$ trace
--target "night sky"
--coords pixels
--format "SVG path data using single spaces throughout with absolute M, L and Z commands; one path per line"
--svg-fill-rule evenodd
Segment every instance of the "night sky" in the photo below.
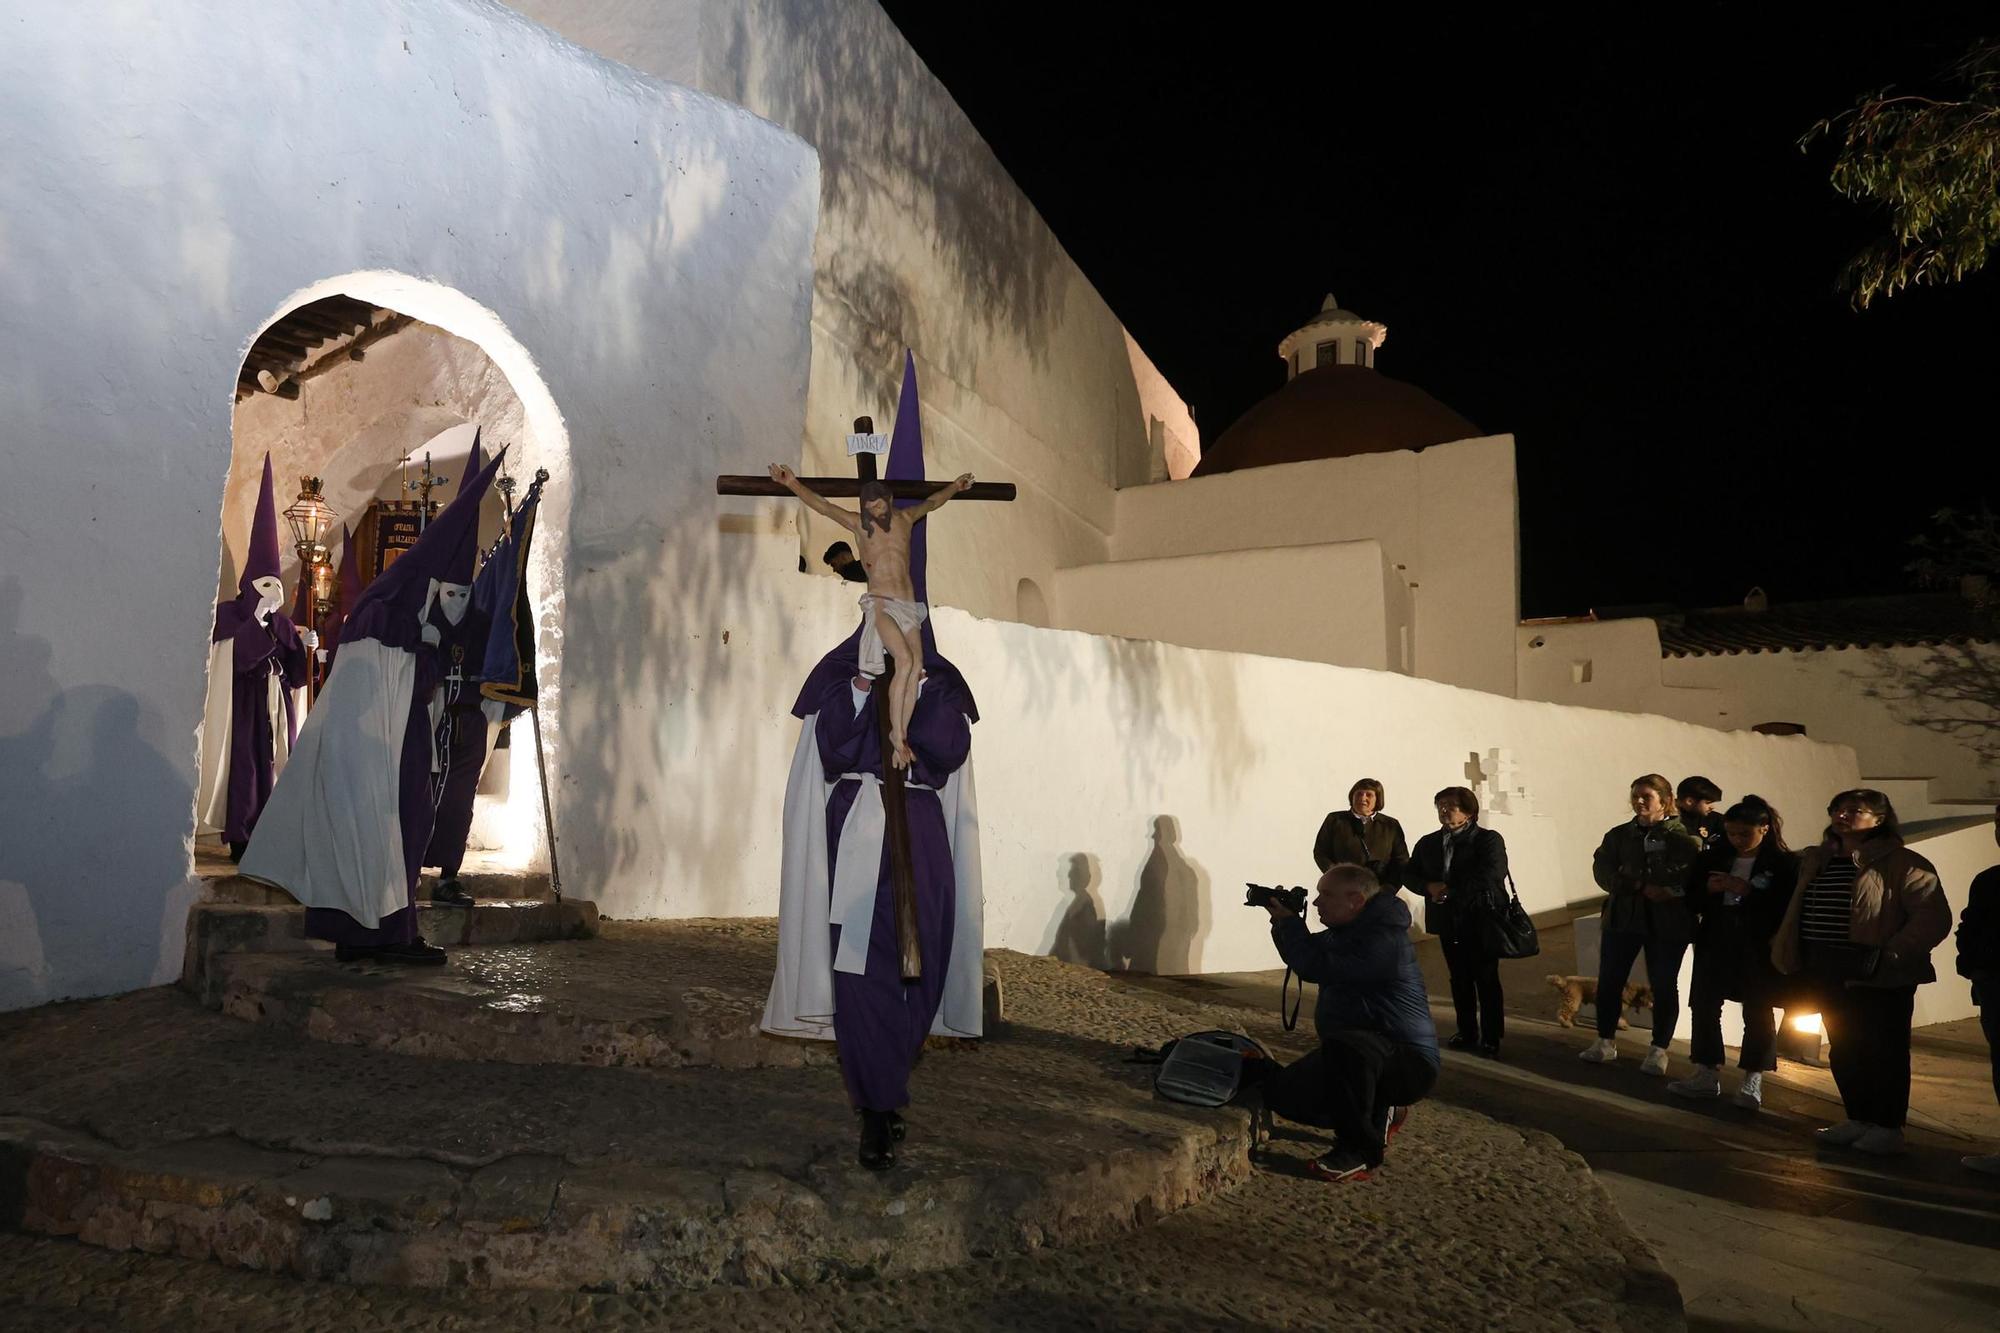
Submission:
M 1759 584 L 1779 602 L 1902 591 L 1908 540 L 1938 507 L 1998 499 L 1991 469 L 1998 281 L 1990 272 L 1957 286 L 1908 292 L 1858 313 L 1834 285 L 1843 262 L 1873 234 L 1874 218 L 1826 185 L 1831 149 L 1796 147 L 1811 123 L 1885 83 L 1920 85 L 1983 30 L 2000 31 L 1990 7 L 1885 7 L 1746 17 L 1741 6 L 1537 14 L 1379 11 L 1343 5 L 1302 21 L 1293 6 L 1217 6 L 1210 20 L 1159 7 L 1117 7 L 1125 23 L 1077 29 L 1061 18 L 1100 10 L 889 2 L 886 8 L 1117 314 L 1193 408 L 1207 442 L 1284 381 L 1275 346 L 1333 291 L 1343 306 L 1388 325 L 1382 372 L 1424 388 L 1489 432 L 1513 431 L 1519 444 L 1524 616 L 1647 603 L 1728 605 Z M 1899 20 L 1870 28 L 1844 18 L 1865 11 Z

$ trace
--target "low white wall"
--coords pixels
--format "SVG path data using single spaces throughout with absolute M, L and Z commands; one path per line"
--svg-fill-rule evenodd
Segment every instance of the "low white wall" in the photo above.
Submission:
M 1402 585 L 1374 541 L 1271 548 L 1117 562 L 1057 571 L 1054 582 L 1056 619 L 1063 628 L 1195 647 L 1232 650 L 1378 670 L 1398 670 L 1403 627 L 1400 604 L 1391 609 L 1389 583 L 1401 595 Z
M 1931 795 L 1943 800 L 1974 798 L 2000 791 L 2000 732 L 1991 683 L 2000 670 L 2000 650 L 1985 646 L 1744 653 L 1662 658 L 1657 624 L 1648 617 L 1518 627 L 1520 696 L 1587 707 L 1652 712 L 1722 729 L 1743 729 L 1767 722 L 1798 722 L 1810 736 L 1855 748 L 1865 777 L 1931 779 Z M 1943 725 L 1955 718 L 1973 724 L 1955 733 Z M 1587 668 L 1589 680 L 1574 678 Z
M 1409 591 L 1412 673 L 1434 680 L 1498 694 L 1515 693 L 1515 631 L 1518 621 L 1518 529 L 1513 437 L 1493 436 L 1411 451 L 1277 465 L 1118 491 L 1110 558 L 1117 562 L 1212 552 L 1373 541 Z
M 1273 964 L 1265 917 L 1240 907 L 1243 881 L 1309 883 L 1313 834 L 1356 777 L 1378 777 L 1412 836 L 1431 828 L 1429 797 L 1444 785 L 1476 785 L 1491 802 L 1490 750 L 1506 751 L 1514 813 L 1491 821 L 1508 838 L 1523 903 L 1535 912 L 1592 896 L 1590 857 L 1605 830 L 1627 816 L 1626 784 L 1643 771 L 1700 772 L 1767 793 L 1780 808 L 1814 809 L 1857 777 L 1851 751 L 1800 739 L 1725 733 L 1660 719 L 1524 702 L 1398 675 L 988 622 L 940 609 L 939 643 L 969 676 L 986 720 L 973 733 L 984 841 L 989 943 L 1170 972 L 1259 968 Z M 776 797 L 767 793 L 753 821 L 775 829 Z

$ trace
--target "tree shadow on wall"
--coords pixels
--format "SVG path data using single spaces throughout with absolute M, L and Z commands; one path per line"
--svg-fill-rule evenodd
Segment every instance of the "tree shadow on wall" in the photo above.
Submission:
M 1872 671 L 1851 673 L 1865 696 L 1882 702 L 1897 721 L 1948 739 L 1975 755 L 1984 767 L 2000 766 L 2000 645 L 1979 643 L 1930 644 L 1919 658 L 1911 659 L 1880 648 L 1870 653 Z
M 971 125 L 878 7 L 807 0 L 758 0 L 752 12 L 737 14 L 722 65 L 738 82 L 714 90 L 792 128 L 819 151 L 822 208 L 845 237 L 898 236 L 914 227 L 960 288 L 952 303 L 984 314 L 1041 362 L 1048 354 L 1065 259 L 1055 237 Z M 829 245 L 823 222 L 817 287 L 855 312 L 859 326 L 885 343 L 855 360 L 865 378 L 888 366 L 889 378 L 866 387 L 876 396 L 893 399 L 900 346 L 911 342 L 921 316 L 903 283 L 888 267 L 849 244 Z M 752 51 L 751 32 L 773 35 L 769 49 Z M 952 372 L 969 381 L 970 364 L 953 364 Z M 953 362 L 969 359 L 972 348 L 934 349 L 958 352 Z
M 1161 814 L 1153 822 L 1153 848 L 1139 874 L 1138 885 L 1128 917 L 1108 931 L 1108 962 L 1115 968 L 1161 975 L 1185 975 L 1199 971 L 1200 945 L 1209 928 L 1209 876 L 1205 870 L 1186 856 L 1180 845 L 1180 825 L 1175 817 Z
M 1089 853 L 1076 853 L 1063 858 L 1063 875 L 1068 897 L 1058 911 L 1053 938 L 1044 951 L 1059 960 L 1101 970 L 1107 969 L 1107 927 L 1099 894 L 1100 870 L 1098 859 Z
M 0 713 L 0 811 L 16 812 L 0 833 L 0 1009 L 148 984 L 165 943 L 178 937 L 178 924 L 168 919 L 188 908 L 178 890 L 187 880 L 184 841 L 194 794 L 188 776 L 170 764 L 153 739 L 161 725 L 131 693 L 96 684 L 63 689 L 50 670 L 51 644 L 19 632 L 25 593 L 18 578 L 0 579 L 0 680 L 6 681 Z M 32 825 L 18 813 L 35 811 Z

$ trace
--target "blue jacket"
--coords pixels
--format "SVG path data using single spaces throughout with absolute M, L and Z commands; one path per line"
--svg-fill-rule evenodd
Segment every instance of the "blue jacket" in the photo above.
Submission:
M 1409 935 L 1412 915 L 1391 889 L 1373 896 L 1351 923 L 1312 934 L 1297 916 L 1274 920 L 1271 934 L 1282 959 L 1303 979 L 1319 986 L 1314 1018 L 1316 1030 L 1323 1041 L 1330 1032 L 1355 1029 L 1377 1032 L 1397 1042 L 1422 1047 L 1433 1064 L 1439 1060 L 1436 1034 L 1424 982 Z

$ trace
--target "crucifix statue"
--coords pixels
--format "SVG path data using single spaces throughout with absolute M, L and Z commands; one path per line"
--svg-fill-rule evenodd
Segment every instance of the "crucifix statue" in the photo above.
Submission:
M 856 418 L 848 443 L 857 468 L 856 477 L 797 477 L 790 468 L 773 464 L 767 476 L 727 475 L 717 477 L 718 495 L 795 496 L 856 535 L 869 581 L 861 638 L 860 668 L 868 689 L 882 691 L 877 716 L 884 758 L 883 799 L 903 979 L 912 982 L 921 976 L 904 780 L 911 760 L 905 731 L 915 704 L 924 659 L 920 629 L 929 612 L 912 577 L 911 543 L 916 524 L 950 499 L 1011 502 L 1017 493 L 1012 483 L 976 483 L 967 475 L 943 484 L 917 480 L 880 480 L 877 459 L 888 450 L 888 439 L 875 433 L 871 417 Z M 829 503 L 829 497 L 860 499 L 859 513 Z M 897 501 L 917 501 L 898 508 Z

